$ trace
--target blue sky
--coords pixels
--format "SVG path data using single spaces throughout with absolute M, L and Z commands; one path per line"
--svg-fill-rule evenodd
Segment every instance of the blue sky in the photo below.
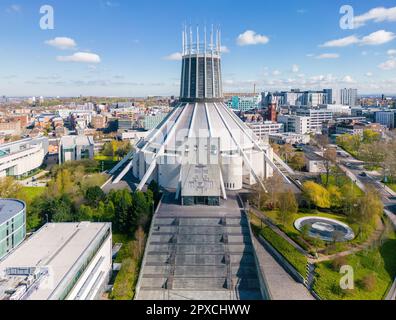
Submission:
M 226 50 L 223 56 L 223 78 L 226 91 L 252 91 L 254 82 L 260 90 L 269 90 L 295 88 L 356 87 L 363 93 L 396 93 L 396 2 L 388 0 L 353 1 L 281 0 L 202 0 L 196 1 L 166 0 L 148 0 L 142 1 L 128 0 L 18 0 L 0 0 L 0 95 L 17 96 L 43 95 L 48 96 L 106 95 L 113 96 L 177 95 L 179 90 L 180 62 L 174 58 L 181 49 L 181 31 L 183 23 L 195 25 L 220 25 Z M 41 30 L 39 26 L 41 6 L 46 4 L 53 6 L 55 15 L 55 30 Z M 356 20 L 355 28 L 346 30 L 340 28 L 340 7 L 346 3 L 353 7 Z

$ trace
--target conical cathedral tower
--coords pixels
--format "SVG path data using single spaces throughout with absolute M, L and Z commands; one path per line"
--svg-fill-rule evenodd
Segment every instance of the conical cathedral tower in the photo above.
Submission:
M 223 199 L 227 199 L 227 191 L 241 190 L 244 185 L 262 184 L 262 179 L 273 175 L 273 170 L 278 170 L 273 161 L 273 152 L 271 146 L 260 140 L 223 102 L 222 74 L 221 69 L 221 31 L 212 29 L 208 37 L 206 29 L 201 36 L 198 27 L 195 37 L 191 28 L 187 31 L 186 27 L 182 33 L 182 55 L 180 101 L 166 119 L 144 139 L 137 143 L 131 165 L 134 177 L 140 179 L 139 190 L 154 179 L 164 189 L 176 191 L 176 197 L 185 205 L 201 204 L 216 205 Z

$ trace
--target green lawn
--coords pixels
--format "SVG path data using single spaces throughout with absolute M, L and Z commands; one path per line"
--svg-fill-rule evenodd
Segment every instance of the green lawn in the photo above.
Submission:
M 96 155 L 95 158 L 95 159 L 98 163 L 98 170 L 100 171 L 104 171 L 111 170 L 120 160 L 117 158 L 119 157 L 112 157 L 100 155 Z
M 94 159 L 97 161 L 111 161 L 118 162 L 119 160 L 117 156 L 113 156 L 115 157 L 101 155 L 99 154 L 100 155 L 95 155 Z
M 260 232 L 260 233 L 279 253 L 304 277 L 306 276 L 306 272 L 307 258 L 302 254 L 297 251 L 294 247 L 268 227 L 264 227 Z
M 358 197 L 363 195 L 363 191 L 354 183 L 352 183 L 351 179 L 348 177 L 342 174 L 337 177 L 334 175 L 330 174 L 329 177 L 329 181 L 328 185 L 332 185 L 337 186 L 340 188 L 346 185 L 350 185 L 353 190 L 354 195 Z M 322 174 L 321 177 L 321 182 L 324 187 L 326 182 L 327 177 L 326 174 Z
M 36 198 L 44 194 L 47 188 L 45 187 L 23 187 L 22 190 L 24 196 L 26 201 L 29 202 L 33 201 Z
M 265 211 L 264 214 L 284 232 L 304 249 L 313 253 L 317 250 L 325 250 L 327 254 L 332 254 L 344 251 L 348 249 L 348 245 L 356 245 L 365 242 L 374 230 L 372 229 L 367 231 L 367 233 L 359 233 L 359 228 L 357 224 L 349 223 L 346 216 L 338 214 L 328 213 L 321 212 L 317 210 L 307 210 L 307 212 L 300 212 L 294 215 L 290 222 L 285 225 L 282 225 L 279 220 L 277 211 Z M 309 238 L 304 239 L 300 231 L 299 231 L 294 227 L 294 223 L 297 219 L 310 216 L 314 216 L 318 217 L 334 219 L 347 224 L 350 226 L 357 236 L 354 240 L 346 243 L 338 243 L 334 245 L 327 244 L 323 241 L 317 240 L 313 241 L 313 239 Z
M 381 246 L 367 251 L 363 251 L 357 254 L 349 256 L 347 260 L 348 265 L 352 266 L 354 271 L 354 281 L 355 285 L 353 290 L 342 290 L 339 285 L 340 280 L 343 275 L 333 270 L 331 262 L 326 262 L 318 264 L 316 271 L 316 277 L 314 289 L 322 299 L 331 300 L 379 300 L 384 299 L 396 275 L 396 236 L 394 232 L 391 237 Z M 376 278 L 373 290 L 369 291 L 362 286 L 362 278 L 369 275 L 373 275 Z
M 396 183 L 386 183 L 387 186 L 391 189 L 396 192 Z

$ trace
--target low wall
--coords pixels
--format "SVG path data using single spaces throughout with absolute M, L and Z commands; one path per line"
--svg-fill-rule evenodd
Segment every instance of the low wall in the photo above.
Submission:
M 264 246 L 279 264 L 292 276 L 294 280 L 300 283 L 304 284 L 305 278 L 287 261 L 270 243 L 260 235 L 259 238 L 260 243 Z
M 146 263 L 146 261 L 148 253 L 148 248 L 154 227 L 155 220 L 162 203 L 162 200 L 164 195 L 163 195 L 158 203 L 157 207 L 151 221 L 150 229 L 149 234 L 146 240 L 145 250 L 144 253 L 143 258 L 141 262 L 141 268 L 140 266 L 138 281 L 136 285 L 134 299 L 138 296 L 143 276 L 142 271 Z

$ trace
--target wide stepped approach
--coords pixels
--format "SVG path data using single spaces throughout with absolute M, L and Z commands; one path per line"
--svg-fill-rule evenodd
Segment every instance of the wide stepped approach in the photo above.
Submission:
M 200 300 L 218 300 L 263 299 L 261 292 L 254 255 L 254 250 L 250 236 L 248 221 L 245 215 L 240 209 L 236 197 L 231 197 L 220 207 L 209 207 L 199 206 L 178 208 L 178 214 L 174 210 L 173 195 L 167 195 L 154 219 L 137 289 L 136 299 L 141 300 L 195 299 Z

